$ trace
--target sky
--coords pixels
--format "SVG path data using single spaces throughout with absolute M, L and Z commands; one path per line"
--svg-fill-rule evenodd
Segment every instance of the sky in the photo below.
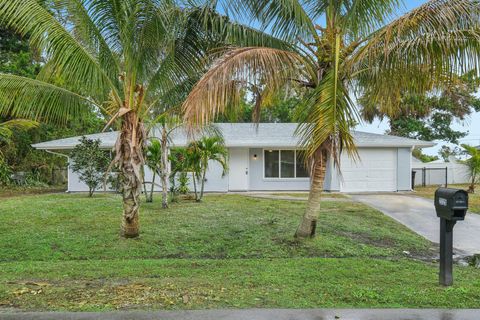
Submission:
M 452 127 L 456 130 L 469 133 L 466 137 L 460 140 L 460 143 L 464 143 L 472 145 L 480 145 L 480 113 L 472 113 L 472 116 L 463 123 L 455 123 Z M 377 121 L 371 124 L 362 124 L 357 126 L 356 130 L 375 133 L 384 133 L 388 129 L 388 125 L 386 121 L 381 122 Z M 425 0 L 405 0 L 405 12 L 421 5 L 427 1 Z M 431 155 L 438 155 L 438 151 L 442 145 L 448 144 L 443 141 L 434 141 L 438 144 L 435 147 L 424 149 L 424 153 Z

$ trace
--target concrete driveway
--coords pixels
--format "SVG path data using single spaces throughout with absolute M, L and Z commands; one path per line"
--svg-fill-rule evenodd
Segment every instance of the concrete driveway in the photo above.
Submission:
M 362 202 L 378 210 L 391 217 L 432 242 L 439 243 L 439 236 L 440 222 L 436 215 L 433 200 L 426 199 L 412 195 L 398 194 L 352 194 L 352 198 L 357 201 Z M 480 215 L 476 214 L 467 214 L 465 221 L 460 221 L 455 225 L 454 232 L 454 247 L 459 255 L 471 255 L 480 253 Z

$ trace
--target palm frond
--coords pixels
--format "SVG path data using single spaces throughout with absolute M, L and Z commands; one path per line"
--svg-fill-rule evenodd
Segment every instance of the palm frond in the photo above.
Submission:
M 263 30 L 271 30 L 272 35 L 281 39 L 289 41 L 296 41 L 299 36 L 305 41 L 310 42 L 314 40 L 316 35 L 315 23 L 305 10 L 302 1 L 294 0 L 281 0 L 277 1 L 259 0 L 245 0 L 243 1 L 229 0 L 227 7 L 232 10 L 237 17 L 241 20 L 255 20 L 259 21 Z
M 302 73 L 302 56 L 290 51 L 258 47 L 248 47 L 229 51 L 224 57 L 216 61 L 213 67 L 200 79 L 183 104 L 184 116 L 185 121 L 191 125 L 207 123 L 217 115 L 224 112 L 229 103 L 237 98 L 244 84 L 262 82 L 268 84 L 271 90 L 276 90 L 281 87 L 294 76 L 300 77 Z
M 447 85 L 455 75 L 462 74 L 472 69 L 479 70 L 480 62 L 480 6 L 477 1 L 469 0 L 431 0 L 422 6 L 394 21 L 368 37 L 364 46 L 357 51 L 349 62 L 351 70 L 357 77 L 359 88 L 359 93 L 369 98 L 372 104 L 379 104 L 387 114 L 393 112 L 400 107 L 402 92 L 420 93 L 428 91 L 437 86 Z
M 112 90 L 115 94 L 117 102 L 121 103 L 115 84 L 116 79 L 111 78 L 115 72 L 105 71 L 106 66 L 101 65 L 94 55 L 90 52 L 61 24 L 43 7 L 35 0 L 10 0 L 0 2 L 0 16 L 7 25 L 15 29 L 22 34 L 26 35 L 28 34 L 32 42 L 44 52 L 48 59 L 53 73 L 59 75 L 61 74 L 65 82 L 70 84 L 76 88 L 83 88 L 88 94 L 96 96 Z
M 319 150 L 326 149 L 330 152 L 333 160 L 338 168 L 340 168 L 340 156 L 342 151 L 346 151 L 353 159 L 357 158 L 357 153 L 354 139 L 351 132 L 351 128 L 359 119 L 355 106 L 350 99 L 347 87 L 344 84 L 336 75 L 335 71 L 331 70 L 324 77 L 318 86 L 307 94 L 305 98 L 297 108 L 295 118 L 300 124 L 295 133 L 300 137 L 300 144 L 304 150 L 304 157 L 306 160 L 315 159 L 318 154 Z
M 13 134 L 13 130 L 27 130 L 38 127 L 38 122 L 30 120 L 22 119 L 14 119 L 0 123 L 0 141 L 6 141 L 7 143 L 11 140 L 9 140 Z
M 68 117 L 78 117 L 90 107 L 94 106 L 94 103 L 88 99 L 73 92 L 52 84 L 33 79 L 7 74 L 0 74 L 0 115 L 8 115 L 12 117 L 18 118 L 41 119 L 45 121 L 65 122 Z

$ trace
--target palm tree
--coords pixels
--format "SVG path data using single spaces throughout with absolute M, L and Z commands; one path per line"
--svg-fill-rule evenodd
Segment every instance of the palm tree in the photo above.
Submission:
M 198 78 L 207 59 L 206 52 L 226 41 L 235 41 L 247 33 L 257 40 L 251 43 L 272 43 L 271 37 L 252 36 L 257 31 L 228 23 L 227 19 L 212 13 L 209 6 L 199 7 L 181 7 L 173 0 L 69 0 L 52 2 L 62 7 L 50 11 L 40 5 L 37 0 L 9 0 L 0 2 L 0 19 L 9 27 L 24 35 L 28 35 L 32 42 L 45 57 L 46 63 L 35 80 L 13 75 L 0 74 L 0 115 L 8 114 L 17 117 L 33 118 L 45 121 L 65 122 L 68 117 L 82 117 L 82 113 L 92 107 L 110 117 L 107 126 L 116 125 L 121 129 L 115 148 L 114 164 L 118 167 L 121 175 L 123 204 L 122 235 L 129 238 L 139 236 L 139 199 L 142 184 L 143 150 L 146 139 L 145 120 L 171 106 L 170 92 L 188 92 L 193 83 L 191 79 Z M 208 32 L 210 27 L 219 32 Z M 207 16 L 209 23 L 204 23 Z
M 161 162 L 162 164 L 162 147 L 160 141 L 157 139 L 150 139 L 150 142 L 146 148 L 146 164 L 152 172 L 152 178 L 150 191 L 146 198 L 146 202 L 153 202 L 153 195 L 155 183 L 155 179 L 157 174 L 161 175 L 162 169 Z
M 229 2 L 228 10 L 244 21 L 250 19 L 257 21 L 262 30 L 271 30 L 270 35 L 285 43 L 284 47 L 258 46 L 254 45 L 230 48 L 212 64 L 210 70 L 201 78 L 184 102 L 185 119 L 192 127 L 206 123 L 235 104 L 242 89 L 254 86 L 261 89 L 256 105 L 257 109 L 261 107 L 261 98 L 285 87 L 294 87 L 302 90 L 303 97 L 295 117 L 300 124 L 297 130 L 311 177 L 310 192 L 305 212 L 296 233 L 296 237 L 314 237 L 320 209 L 320 200 L 328 161 L 332 161 L 338 170 L 340 165 L 340 153 L 345 152 L 356 160 L 358 156 L 351 132 L 352 126 L 359 120 L 356 108 L 353 102 L 355 96 L 359 96 L 389 114 L 394 114 L 401 106 L 401 92 L 421 93 L 443 85 L 444 81 L 454 74 L 461 74 L 470 68 L 478 66 L 480 49 L 480 5 L 475 0 L 432 0 L 402 16 L 393 19 L 402 2 L 398 0 L 371 0 L 367 1 L 339 0 L 302 1 L 298 0 L 273 1 L 261 0 L 240 0 Z
M 199 168 L 197 178 L 201 184 L 199 197 L 195 197 L 197 201 L 201 201 L 203 197 L 204 193 L 205 178 L 208 167 L 210 161 L 218 162 L 222 167 L 223 171 L 221 176 L 225 175 L 228 169 L 228 151 L 225 146 L 224 141 L 222 137 L 217 135 L 218 136 L 204 136 L 199 140 L 192 143 L 192 148 L 195 154 L 197 155 Z
M 480 150 L 475 147 L 465 144 L 460 145 L 465 149 L 465 153 L 470 157 L 464 161 L 468 168 L 468 174 L 471 182 L 469 187 L 468 192 L 475 193 L 475 186 L 478 182 L 480 178 Z

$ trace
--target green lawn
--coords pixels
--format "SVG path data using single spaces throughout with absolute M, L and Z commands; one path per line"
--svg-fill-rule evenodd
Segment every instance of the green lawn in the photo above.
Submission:
M 40 187 L 32 186 L 10 186 L 6 187 L 0 185 L 0 198 L 28 195 L 36 194 L 55 193 L 66 192 L 66 185 L 50 186 L 38 186 Z
M 170 210 L 159 210 L 160 202 L 142 206 L 142 234 L 138 240 L 123 240 L 118 237 L 119 226 L 120 198 L 115 195 L 96 195 L 91 200 L 84 195 L 61 194 L 6 198 L 0 204 L 3 219 L 0 229 L 0 307 L 33 310 L 175 309 L 271 307 L 303 308 L 307 307 L 480 307 L 480 271 L 471 267 L 455 268 L 456 284 L 448 290 L 437 285 L 437 265 L 426 261 L 435 254 L 430 243 L 375 210 L 353 202 L 324 202 L 317 238 L 301 242 L 294 241 L 292 235 L 305 204 L 301 202 L 249 198 L 238 195 L 208 195 L 203 203 L 185 202 L 174 204 Z
M 473 194 L 469 194 L 469 211 L 475 213 L 480 214 L 480 187 L 477 185 L 477 191 Z M 431 199 L 433 202 L 435 192 L 438 188 L 438 186 L 427 186 L 425 187 L 415 187 L 415 194 L 419 196 Z M 468 190 L 469 184 L 461 184 L 459 185 L 449 185 L 448 188 L 457 188 L 461 189 Z

